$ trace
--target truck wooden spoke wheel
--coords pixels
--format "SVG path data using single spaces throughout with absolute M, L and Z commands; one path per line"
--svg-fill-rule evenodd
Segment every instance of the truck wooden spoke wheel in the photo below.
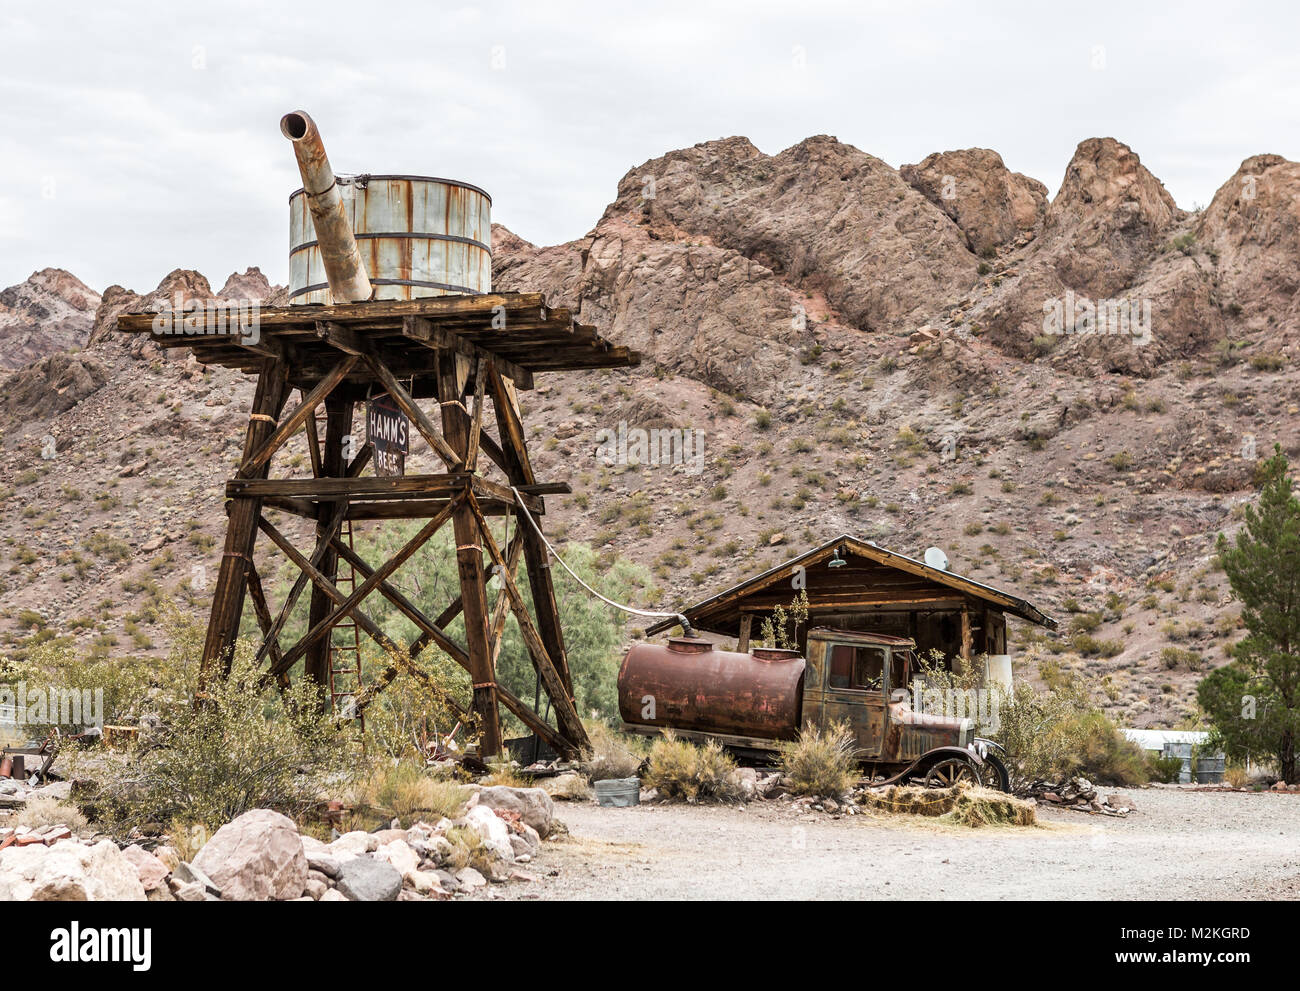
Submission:
M 942 788 L 951 787 L 962 781 L 972 784 L 980 784 L 980 778 L 974 765 L 969 761 L 959 758 L 947 758 L 935 764 L 926 775 L 925 783 L 927 787 L 936 788 Z

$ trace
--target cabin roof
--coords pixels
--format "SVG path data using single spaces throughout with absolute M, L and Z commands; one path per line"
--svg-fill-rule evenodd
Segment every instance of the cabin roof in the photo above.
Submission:
M 1011 593 L 947 570 L 934 568 L 909 556 L 882 547 L 871 541 L 844 534 L 682 610 L 682 614 L 701 630 L 711 630 L 710 623 L 736 613 L 740 600 L 768 589 L 789 578 L 793 567 L 807 568 L 829 561 L 838 547 L 846 557 L 857 557 L 952 589 L 962 595 L 988 603 L 992 607 L 1047 628 L 1055 628 L 1057 623 L 1028 601 Z M 676 625 L 676 620 L 664 620 L 650 627 L 646 632 L 650 636 Z M 813 607 L 825 611 L 834 607 L 834 603 L 817 605 Z

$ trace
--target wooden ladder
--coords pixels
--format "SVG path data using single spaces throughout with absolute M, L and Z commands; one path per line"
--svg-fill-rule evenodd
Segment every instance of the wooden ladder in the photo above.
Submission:
M 329 672 L 331 702 L 334 713 L 341 714 L 346 709 L 348 702 L 356 697 L 362 689 L 362 677 L 359 629 L 354 618 L 348 617 L 336 625 L 330 633 Z M 345 569 L 340 567 L 337 572 L 335 584 L 345 596 L 350 595 L 356 588 L 355 570 L 349 563 Z M 345 540 L 348 547 L 353 547 L 351 520 L 344 520 L 340 530 L 340 540 Z M 364 732 L 364 712 L 356 715 L 357 729 Z

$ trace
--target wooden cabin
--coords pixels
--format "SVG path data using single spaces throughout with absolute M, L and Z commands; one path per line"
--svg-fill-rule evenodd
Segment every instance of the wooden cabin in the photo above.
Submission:
M 824 626 L 914 638 L 922 656 L 937 648 L 949 660 L 1007 653 L 1006 619 L 1008 615 L 1051 629 L 1057 623 L 1023 598 L 849 535 L 843 535 L 681 611 L 697 631 L 736 638 L 740 652 L 746 650 L 776 606 L 789 607 L 802 590 L 807 593 L 809 620 L 791 632 L 803 651 L 809 627 Z M 647 629 L 650 636 L 668 630 L 677 624 L 667 619 Z

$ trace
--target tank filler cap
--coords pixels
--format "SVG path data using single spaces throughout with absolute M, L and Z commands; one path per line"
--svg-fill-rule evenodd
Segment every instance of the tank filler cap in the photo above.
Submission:
M 712 642 L 703 639 L 691 637 L 671 637 L 668 642 L 668 649 L 674 652 L 683 653 L 702 653 L 712 651 L 714 646 Z
M 755 647 L 751 652 L 754 658 L 765 661 L 777 661 L 801 658 L 802 654 L 796 650 L 768 647 Z

